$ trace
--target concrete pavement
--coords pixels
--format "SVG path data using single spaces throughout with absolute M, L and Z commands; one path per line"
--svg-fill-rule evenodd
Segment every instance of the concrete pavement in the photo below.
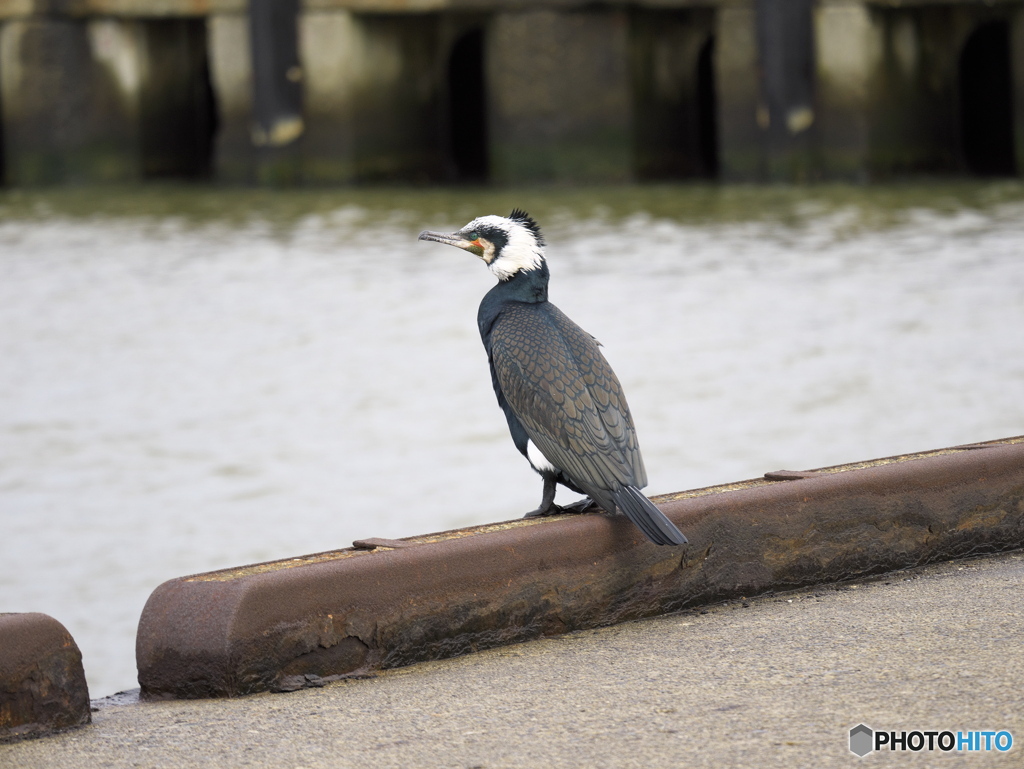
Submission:
M 1024 552 L 940 564 L 860 582 L 731 602 L 679 614 L 507 647 L 286 694 L 263 694 L 239 699 L 106 704 L 93 714 L 94 725 L 52 737 L 0 746 L 2 769 L 62 769 L 66 767 L 272 767 L 286 769 L 330 767 L 784 767 L 1024 766 Z M 848 730 L 860 722 L 885 730 L 1009 730 L 1015 746 L 1005 753 L 875 752 L 862 759 L 848 752 Z

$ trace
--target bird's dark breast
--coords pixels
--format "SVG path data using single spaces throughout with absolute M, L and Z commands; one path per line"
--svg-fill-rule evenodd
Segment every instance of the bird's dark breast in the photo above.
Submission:
M 534 304 L 511 302 L 504 306 L 496 319 L 490 335 L 491 361 L 500 390 L 533 442 L 551 462 L 579 486 L 613 490 L 622 485 L 645 486 L 646 479 L 629 410 L 620 383 L 593 338 L 548 302 Z

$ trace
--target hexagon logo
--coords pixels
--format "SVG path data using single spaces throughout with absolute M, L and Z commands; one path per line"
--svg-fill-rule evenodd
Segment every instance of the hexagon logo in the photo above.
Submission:
M 873 730 L 862 722 L 850 730 L 849 735 L 849 745 L 850 751 L 862 758 L 873 751 Z

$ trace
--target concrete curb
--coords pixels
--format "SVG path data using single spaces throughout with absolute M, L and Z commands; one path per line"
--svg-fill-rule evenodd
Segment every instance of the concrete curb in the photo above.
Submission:
M 0 614 L 0 743 L 21 738 L 44 735 L 57 730 L 88 724 L 91 720 L 90 701 L 82 663 L 82 655 L 73 639 L 63 625 L 48 615 L 37 613 Z
M 654 547 L 622 516 L 590 515 L 521 520 L 399 540 L 365 540 L 360 547 L 181 578 L 164 583 L 152 594 L 142 614 L 136 643 L 141 693 L 147 698 L 227 696 L 320 685 L 324 680 L 453 656 L 504 644 L 670 612 L 701 603 L 865 576 L 955 557 L 1024 547 L 1024 437 L 797 473 L 779 471 L 766 478 L 655 498 L 660 507 L 691 539 L 688 547 Z

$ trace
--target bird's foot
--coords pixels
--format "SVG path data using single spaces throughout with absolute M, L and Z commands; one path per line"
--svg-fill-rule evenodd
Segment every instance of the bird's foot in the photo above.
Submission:
M 568 505 L 560 506 L 552 503 L 546 507 L 540 507 L 524 515 L 524 518 L 530 518 L 566 514 L 581 514 L 597 508 L 597 504 L 588 497 Z
M 573 503 L 559 508 L 559 512 L 566 514 L 582 514 L 598 508 L 598 505 L 588 496 Z
M 560 514 L 562 511 L 560 507 L 556 505 L 550 505 L 546 508 L 540 507 L 527 513 L 522 517 L 527 518 L 531 518 L 548 516 Z

